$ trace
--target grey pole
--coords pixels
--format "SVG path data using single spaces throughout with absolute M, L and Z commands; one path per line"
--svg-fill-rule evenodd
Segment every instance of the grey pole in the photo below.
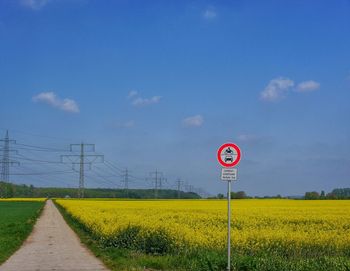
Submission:
M 230 234 L 231 228 L 231 181 L 228 181 L 228 193 L 227 197 L 228 203 L 228 238 L 227 242 L 228 254 L 228 261 L 227 270 L 230 271 L 231 269 L 231 258 L 230 260 L 231 254 L 231 232 Z
M 84 198 L 84 143 L 81 143 L 80 146 L 80 166 L 79 183 L 79 191 L 78 189 L 79 198 Z

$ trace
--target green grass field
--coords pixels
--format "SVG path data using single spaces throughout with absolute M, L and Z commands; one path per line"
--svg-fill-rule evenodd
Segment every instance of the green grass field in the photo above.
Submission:
M 23 242 L 31 232 L 37 217 L 39 216 L 43 206 L 44 206 L 44 201 L 40 202 L 23 201 L 21 202 L 11 201 L 13 202 L 0 201 L 0 264 L 2 263 L 20 247 Z

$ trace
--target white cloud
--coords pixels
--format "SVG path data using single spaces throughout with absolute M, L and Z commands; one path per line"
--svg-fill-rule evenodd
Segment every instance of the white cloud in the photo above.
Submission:
M 20 0 L 20 4 L 25 7 L 35 10 L 38 10 L 42 8 L 48 4 L 52 0 Z
M 135 126 L 135 121 L 133 120 L 129 120 L 131 121 L 128 121 L 122 124 L 122 127 L 127 128 L 131 128 Z
M 34 102 L 38 102 L 47 104 L 51 106 L 67 112 L 74 113 L 79 113 L 79 108 L 77 104 L 74 100 L 66 98 L 65 99 L 61 99 L 53 92 L 42 92 L 32 98 Z
M 257 134 L 242 133 L 237 136 L 236 139 L 240 144 L 244 144 L 253 146 L 253 145 L 257 147 L 257 146 L 261 146 L 262 147 L 267 148 L 272 145 L 274 141 L 272 137 L 270 136 L 257 135 Z
M 134 97 L 138 95 L 138 91 L 132 90 L 131 90 L 128 95 L 128 97 L 127 95 L 128 99 L 134 98 Z
M 162 97 L 160 96 L 154 96 L 150 98 L 144 98 L 140 96 L 138 91 L 135 90 L 131 90 L 128 94 L 127 98 L 130 100 L 131 100 L 131 105 L 135 106 L 136 107 L 141 107 L 159 103 L 160 102 Z
M 300 92 L 309 92 L 314 91 L 320 88 L 320 83 L 317 82 L 312 80 L 308 80 L 310 81 L 305 81 L 298 84 L 295 90 L 295 91 Z
M 115 122 L 117 123 L 113 124 L 113 127 L 118 128 L 123 128 L 127 129 L 135 127 L 135 121 L 133 120 L 127 120 L 129 121 L 119 122 Z
M 203 17 L 206 19 L 210 20 L 215 18 L 217 17 L 217 13 L 212 9 L 214 8 L 207 8 L 203 13 Z
M 295 84 L 293 80 L 292 80 L 288 78 L 280 77 L 278 78 L 272 79 L 269 83 L 261 93 L 261 99 L 267 101 L 271 102 L 275 102 L 280 100 L 285 97 L 288 93 L 288 92 L 293 91 L 301 93 L 311 92 L 319 89 L 321 84 L 313 80 L 304 81 L 299 83 L 295 88 L 294 86 Z
M 188 117 L 183 120 L 182 122 L 185 127 L 199 127 L 203 125 L 204 121 L 203 117 L 200 115 L 196 115 L 194 116 Z
M 154 96 L 150 98 L 146 98 L 138 97 L 132 101 L 132 105 L 135 106 L 140 107 L 155 104 L 159 103 L 161 99 L 161 96 Z
M 269 83 L 261 93 L 261 99 L 272 102 L 277 101 L 283 98 L 290 88 L 294 86 L 294 81 L 287 78 L 280 77 L 278 78 L 272 79 Z
M 237 139 L 242 142 L 250 142 L 258 140 L 259 138 L 258 136 L 250 134 L 241 134 L 239 135 L 238 135 Z

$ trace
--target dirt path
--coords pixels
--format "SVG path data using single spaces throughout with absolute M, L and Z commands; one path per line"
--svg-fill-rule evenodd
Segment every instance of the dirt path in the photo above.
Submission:
M 41 216 L 37 222 L 32 233 L 19 250 L 7 260 L 4 264 L 0 266 L 0 271 L 54 271 L 108 271 L 108 269 L 86 248 L 81 243 L 76 235 L 67 224 L 51 200 L 48 200 Z

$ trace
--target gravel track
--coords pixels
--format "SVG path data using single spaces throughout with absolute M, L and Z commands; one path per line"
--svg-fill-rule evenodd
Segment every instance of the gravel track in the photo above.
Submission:
M 7 260 L 4 264 L 0 266 L 0 271 L 77 271 L 108 271 L 108 269 L 82 244 L 77 236 L 67 224 L 51 200 L 47 200 L 42 214 L 35 225 L 33 231 L 20 249 Z

